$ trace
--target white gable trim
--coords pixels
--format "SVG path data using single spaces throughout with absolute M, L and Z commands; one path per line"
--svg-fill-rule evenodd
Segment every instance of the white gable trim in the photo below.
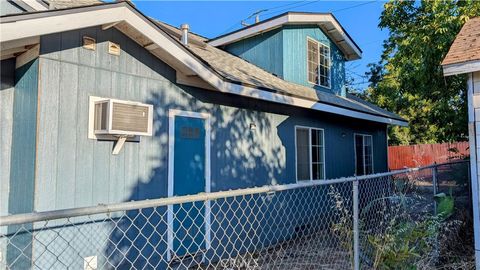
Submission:
M 287 15 L 250 27 L 246 28 L 243 30 L 218 38 L 212 40 L 207 43 L 213 46 L 221 46 L 235 42 L 239 40 L 248 38 L 252 36 L 257 35 L 263 32 L 269 31 L 276 28 L 280 27 L 284 24 L 288 23 L 289 19 Z
M 94 7 L 79 8 L 39 14 L 32 14 L 32 18 L 22 19 L 22 16 L 29 16 L 29 14 L 21 15 L 9 17 L 7 21 L 0 23 L 0 47 L 7 42 L 60 32 L 117 22 L 125 22 L 148 38 L 183 66 L 195 73 L 203 80 L 221 92 L 233 94 L 283 104 L 336 114 L 371 121 L 396 125 L 407 126 L 407 122 L 348 109 L 304 99 L 284 95 L 237 84 L 226 81 L 185 49 L 181 43 L 174 40 L 127 3 L 121 3 L 101 5 Z
M 0 39 L 1 43 L 8 42 L 14 40 L 43 35 L 96 26 L 100 24 L 105 24 L 120 21 L 125 17 L 125 13 L 126 7 L 119 6 L 106 9 L 101 9 L 93 11 L 71 13 L 65 14 L 41 17 L 9 22 L 1 22 L 0 29 L 1 34 Z
M 245 29 L 210 41 L 209 44 L 213 46 L 220 46 L 228 44 L 265 32 L 270 31 L 273 29 L 278 28 L 286 24 L 311 24 L 326 25 L 331 27 L 326 34 L 340 47 L 342 47 L 348 52 L 346 56 L 349 60 L 359 59 L 363 54 L 353 41 L 334 18 L 331 14 L 313 14 L 291 13 L 284 14 L 285 15 L 275 19 L 246 28 Z M 335 34 L 339 35 L 342 39 L 337 40 L 331 36 Z M 342 46 L 343 41 L 347 46 Z
M 445 65 L 443 67 L 444 76 L 448 76 L 462 74 L 480 71 L 480 60 L 476 60 L 478 61 L 472 61 L 460 63 Z

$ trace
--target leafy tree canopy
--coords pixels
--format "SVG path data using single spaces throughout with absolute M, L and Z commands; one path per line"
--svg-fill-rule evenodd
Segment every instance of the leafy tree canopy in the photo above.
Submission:
M 376 64 L 369 64 L 370 71 L 366 74 L 369 78 L 369 86 L 364 94 L 366 98 L 384 108 L 397 113 L 409 121 L 409 128 L 393 127 L 389 129 L 390 144 L 406 144 L 431 143 L 463 140 L 467 139 L 467 114 L 466 81 L 465 76 L 453 76 L 445 78 L 440 65 L 460 29 L 469 18 L 480 16 L 480 1 L 405 1 L 393 0 L 385 4 L 380 19 L 379 27 L 389 30 L 389 38 L 384 41 L 384 47 L 380 62 Z

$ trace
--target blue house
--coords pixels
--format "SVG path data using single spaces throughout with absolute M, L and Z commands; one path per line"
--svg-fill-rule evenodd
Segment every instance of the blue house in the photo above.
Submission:
M 210 40 L 191 32 L 186 24 L 180 29 L 145 16 L 129 2 L 101 3 L 90 0 L 72 3 L 65 1 L 2 1 L 0 24 L 1 60 L 0 119 L 0 216 L 183 195 L 260 186 L 312 181 L 387 171 L 387 125 L 406 126 L 407 122 L 400 117 L 347 93 L 345 86 L 345 62 L 360 58 L 363 53 L 331 13 L 286 13 Z M 115 117 L 111 129 L 96 125 L 106 119 L 99 104 L 109 104 L 129 121 L 123 128 L 120 121 L 115 132 Z M 178 254 L 193 252 L 174 248 Z M 35 257 L 35 244 L 28 247 Z M 168 241 L 175 247 L 176 238 Z

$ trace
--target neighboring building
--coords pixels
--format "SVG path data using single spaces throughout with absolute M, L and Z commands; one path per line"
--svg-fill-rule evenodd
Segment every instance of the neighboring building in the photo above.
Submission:
M 480 164 L 479 160 L 480 152 L 480 16 L 467 21 L 458 34 L 449 51 L 442 63 L 444 75 L 447 76 L 464 74 L 468 76 L 467 94 L 468 98 L 468 124 L 469 132 L 470 154 L 472 190 L 472 195 L 474 218 L 475 240 L 476 261 L 477 269 L 480 269 L 480 226 L 479 203 L 478 197 L 480 192 L 479 188 Z
M 22 8 L 27 1 L 1 2 L 17 13 L 0 17 L 1 65 L 0 116 L 0 215 L 25 213 L 215 191 L 269 185 L 311 181 L 387 171 L 387 125 L 408 125 L 404 119 L 347 93 L 345 89 L 345 61 L 361 58 L 361 51 L 331 14 L 287 13 L 212 40 L 176 28 L 145 16 L 127 1 L 68 8 L 68 1 L 50 1 L 50 7 L 63 9 L 44 11 L 43 0 L 37 13 Z M 153 112 L 153 123 L 130 123 L 123 129 L 137 128 L 147 135 L 153 129 L 152 136 L 137 136 L 126 139 L 124 135 L 106 135 L 98 133 L 107 117 L 97 101 L 110 99 L 138 102 L 130 107 L 118 107 L 120 117 L 134 112 L 143 117 Z M 170 247 L 178 253 L 191 252 Z M 151 110 L 141 104 L 154 105 Z

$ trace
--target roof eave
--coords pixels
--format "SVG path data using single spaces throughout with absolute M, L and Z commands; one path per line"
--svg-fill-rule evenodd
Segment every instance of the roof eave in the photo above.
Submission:
M 407 122 L 380 115 L 375 115 L 350 109 L 295 97 L 291 97 L 276 93 L 269 92 L 258 88 L 235 84 L 230 82 L 207 66 L 203 61 L 191 53 L 178 41 L 162 30 L 152 21 L 128 3 L 120 3 L 105 4 L 87 7 L 65 9 L 61 10 L 38 12 L 4 17 L 0 17 L 0 29 L 3 33 L 0 37 L 0 43 L 24 41 L 42 35 L 84 28 L 91 26 L 121 21 L 129 24 L 135 29 L 146 36 L 155 43 L 167 54 L 174 56 L 178 62 L 221 92 L 233 94 L 266 101 L 326 112 L 359 119 L 387 124 L 406 126 Z M 35 27 L 42 24 L 42 28 Z
M 442 64 L 444 76 L 450 76 L 469 73 L 473 72 L 480 71 L 480 60 L 472 60 L 474 61 L 460 62 L 456 63 Z

